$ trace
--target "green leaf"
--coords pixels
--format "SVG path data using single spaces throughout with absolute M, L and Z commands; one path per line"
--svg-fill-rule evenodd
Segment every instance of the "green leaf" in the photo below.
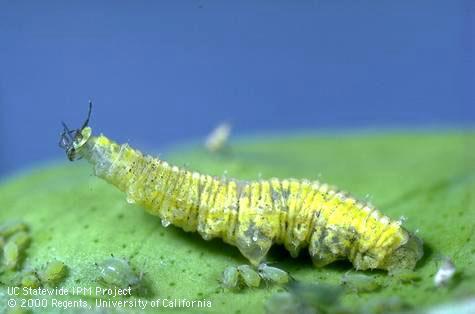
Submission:
M 219 176 L 224 175 L 245 179 L 287 177 L 316 179 L 334 184 L 360 198 L 367 198 L 391 218 L 407 217 L 406 227 L 418 233 L 425 243 L 425 255 L 416 270 L 423 279 L 415 283 L 403 284 L 381 272 L 373 272 L 377 278 L 386 281 L 385 287 L 377 292 L 359 295 L 348 293 L 343 298 L 343 304 L 359 309 L 369 302 L 386 297 L 397 296 L 417 308 L 475 296 L 475 137 L 474 133 L 408 134 L 364 135 L 344 135 L 276 137 L 263 138 L 232 143 L 231 150 L 223 155 L 212 155 L 199 148 L 176 151 L 165 159 L 182 166 Z M 68 289 L 97 286 L 98 269 L 95 265 L 112 255 L 128 259 L 137 272 L 144 272 L 144 278 L 150 290 L 147 301 L 168 299 L 207 300 L 212 302 L 212 308 L 194 308 L 198 312 L 225 312 L 229 313 L 264 312 L 263 304 L 279 287 L 265 287 L 234 292 L 221 291 L 218 280 L 226 266 L 247 263 L 236 248 L 225 244 L 220 240 L 204 241 L 199 235 L 185 232 L 172 226 L 164 228 L 157 217 L 150 216 L 137 206 L 128 204 L 123 193 L 93 175 L 91 167 L 83 161 L 38 169 L 8 180 L 0 186 L 0 222 L 11 220 L 23 220 L 30 226 L 32 240 L 22 267 L 26 269 L 38 269 L 52 260 L 63 261 L 69 268 L 68 276 L 61 286 Z M 280 246 L 271 251 L 269 258 L 300 281 L 338 284 L 343 274 L 352 268 L 349 263 L 338 263 L 322 269 L 315 269 L 306 253 L 294 260 Z M 450 256 L 459 271 L 459 280 L 448 288 L 435 289 L 433 282 L 438 257 Z M 8 272 L 0 275 L 0 307 L 6 308 Z M 93 307 L 97 296 L 69 296 L 55 298 L 63 300 L 87 300 Z M 179 308 L 169 310 L 174 313 L 193 310 Z M 135 300 L 133 296 L 122 300 Z

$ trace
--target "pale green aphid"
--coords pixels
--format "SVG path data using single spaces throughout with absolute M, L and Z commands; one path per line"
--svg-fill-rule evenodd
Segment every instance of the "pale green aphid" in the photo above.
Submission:
M 410 283 L 421 280 L 421 276 L 417 273 L 415 271 L 403 269 L 397 269 L 399 270 L 394 270 L 389 273 L 389 275 L 393 277 L 402 283 Z
M 134 288 L 138 288 L 141 283 L 141 276 L 137 276 L 137 275 L 132 269 L 128 262 L 124 259 L 114 257 L 110 257 L 97 266 L 99 266 L 100 274 L 98 280 L 100 283 L 107 287 L 124 289 L 129 287 Z
M 45 268 L 39 275 L 42 282 L 51 285 L 57 284 L 63 280 L 67 274 L 67 267 L 63 262 L 59 261 L 55 261 L 48 263 Z
M 31 239 L 30 235 L 24 231 L 19 231 L 11 236 L 10 238 L 3 247 L 4 264 L 6 268 L 11 270 L 16 268 L 19 262 L 24 249 L 27 247 Z
M 41 284 L 39 279 L 36 273 L 34 272 L 27 272 L 23 274 L 21 280 L 21 285 L 24 287 L 29 287 L 34 289 L 40 287 Z
M 263 263 L 258 266 L 258 271 L 262 279 L 278 284 L 285 284 L 290 281 L 289 280 L 290 278 L 288 273 L 278 268 L 270 266 L 264 263 Z
M 222 278 L 222 286 L 225 288 L 230 289 L 234 289 L 238 287 L 239 281 L 239 273 L 236 267 L 232 266 L 229 266 L 224 270 Z
M 261 278 L 258 273 L 258 272 L 248 265 L 241 265 L 237 267 L 239 273 L 242 279 L 246 286 L 253 288 L 257 288 L 260 284 Z
M 6 268 L 12 270 L 16 268 L 18 264 L 20 256 L 20 252 L 19 248 L 14 242 L 10 241 L 8 241 L 5 245 L 3 249 L 3 255 L 4 259 L 3 262 Z
M 16 233 L 22 231 L 27 231 L 28 227 L 25 223 L 17 221 L 12 221 L 4 223 L 0 227 L 0 237 L 7 238 Z
M 371 292 L 377 290 L 381 287 L 375 278 L 367 275 L 361 274 L 354 274 L 346 273 L 341 280 L 342 285 L 351 290 L 358 293 L 367 292 Z

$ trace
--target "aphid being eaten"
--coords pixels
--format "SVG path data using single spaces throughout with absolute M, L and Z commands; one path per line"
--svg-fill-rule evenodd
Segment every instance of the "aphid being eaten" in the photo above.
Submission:
M 448 258 L 445 258 L 445 259 L 440 267 L 434 277 L 434 283 L 436 287 L 438 287 L 447 286 L 451 281 L 456 273 L 456 268 L 452 261 Z
M 40 279 L 42 283 L 47 284 L 53 286 L 57 284 L 63 280 L 66 276 L 68 271 L 67 267 L 63 262 L 59 261 L 52 261 L 47 264 L 44 269 L 39 274 Z
M 127 260 L 120 258 L 115 257 L 111 256 L 113 257 L 108 258 L 98 265 L 100 273 L 98 277 L 98 282 L 99 282 L 106 287 L 110 288 L 114 288 L 125 289 L 130 287 L 133 290 L 140 288 L 142 277 L 136 274 L 129 264 Z
M 275 283 L 281 285 L 285 284 L 289 282 L 290 278 L 289 274 L 283 270 L 275 267 L 269 266 L 267 264 L 263 263 L 258 266 L 258 272 L 262 279 L 268 282 Z
M 173 166 L 162 160 L 143 154 L 126 144 L 120 145 L 102 135 L 93 137 L 92 130 L 88 125 L 91 110 L 82 128 L 70 131 L 65 124 L 59 145 L 65 150 L 69 161 L 83 158 L 93 165 L 95 174 L 126 193 L 126 199 L 139 204 L 152 214 L 187 231 L 197 231 L 206 240 L 218 237 L 230 244 L 238 247 L 241 253 L 256 267 L 262 262 L 273 244 L 283 244 L 293 257 L 297 256 L 302 248 L 308 248 L 315 267 L 322 267 L 337 260 L 349 259 L 357 270 L 374 269 L 392 270 L 397 269 L 413 269 L 423 254 L 422 240 L 402 227 L 400 221 L 392 221 L 372 206 L 360 201 L 333 187 L 317 181 L 272 178 L 267 180 L 245 181 L 229 178 L 223 179 Z
M 209 152 L 214 153 L 222 151 L 225 147 L 227 143 L 231 130 L 231 125 L 227 123 L 221 123 L 212 131 L 206 139 L 205 144 L 205 146 Z
M 378 282 L 374 277 L 359 273 L 358 274 L 352 273 L 347 273 L 343 275 L 341 281 L 342 285 L 353 292 L 358 293 L 372 292 L 377 290 L 382 286 Z

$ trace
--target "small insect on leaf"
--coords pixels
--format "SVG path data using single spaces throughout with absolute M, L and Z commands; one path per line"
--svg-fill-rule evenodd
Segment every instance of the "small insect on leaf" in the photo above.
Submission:
M 229 266 L 224 270 L 222 278 L 222 286 L 227 289 L 234 289 L 238 288 L 239 282 L 239 273 L 236 267 L 232 266 Z
M 261 278 L 258 273 L 258 272 L 248 265 L 241 265 L 237 268 L 238 270 L 240 275 L 245 285 L 252 288 L 258 288 L 260 284 Z
M 28 231 L 28 227 L 24 222 L 18 221 L 10 221 L 0 225 L 0 237 L 7 238 L 18 232 L 23 231 Z
M 270 314 L 315 314 L 321 312 L 317 312 L 314 308 L 298 299 L 296 296 L 291 293 L 287 292 L 280 292 L 274 294 L 269 298 L 265 304 L 265 313 Z
M 120 258 L 112 257 L 105 260 L 98 265 L 100 273 L 98 280 L 100 283 L 109 288 L 116 288 L 125 289 L 129 287 L 135 289 L 139 287 L 141 283 L 142 278 L 135 273 L 129 264 L 127 260 Z
M 13 234 L 7 242 L 3 247 L 4 263 L 7 269 L 11 270 L 16 268 L 20 262 L 24 251 L 29 244 L 31 238 L 29 234 L 21 230 L 20 232 Z
M 352 291 L 358 293 L 372 292 L 378 290 L 381 286 L 374 277 L 363 274 L 355 274 L 347 273 L 342 276 L 341 282 L 343 286 Z
M 417 272 L 411 270 L 403 269 L 399 269 L 397 270 L 393 270 L 388 274 L 392 277 L 398 281 L 402 283 L 410 283 L 418 281 L 420 281 L 421 277 Z
M 23 274 L 21 280 L 21 284 L 23 287 L 27 287 L 35 289 L 36 288 L 40 287 L 41 284 L 39 279 L 36 273 L 34 272 L 27 272 Z
M 340 297 L 343 291 L 341 287 L 327 284 L 319 284 L 303 283 L 292 281 L 289 285 L 289 291 L 300 304 L 305 304 L 307 309 L 311 309 L 315 312 L 310 313 L 335 313 L 341 306 Z
M 216 127 L 209 135 L 206 140 L 205 145 L 208 151 L 212 152 L 213 153 L 221 151 L 225 146 L 228 140 L 229 136 L 231 132 L 231 125 L 227 123 L 222 123 Z
M 4 259 L 3 262 L 6 268 L 12 270 L 16 268 L 18 264 L 20 256 L 20 250 L 18 246 L 13 242 L 12 241 L 8 241 L 5 245 L 3 249 L 3 255 Z
M 49 263 L 48 263 L 45 268 L 39 275 L 42 282 L 50 285 L 54 285 L 60 282 L 66 277 L 67 273 L 67 267 L 63 262 L 59 261 L 54 261 Z
M 440 267 L 434 277 L 434 283 L 436 287 L 439 287 L 448 286 L 451 281 L 456 273 L 456 268 L 452 261 L 448 258 L 445 258 L 445 259 Z
M 263 263 L 258 266 L 258 271 L 260 275 L 263 280 L 278 284 L 285 284 L 290 281 L 289 280 L 290 278 L 288 273 L 278 268 L 270 266 L 264 263 Z

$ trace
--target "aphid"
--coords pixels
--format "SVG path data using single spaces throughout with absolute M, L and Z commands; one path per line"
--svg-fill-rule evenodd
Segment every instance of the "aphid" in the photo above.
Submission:
M 239 274 L 243 281 L 246 286 L 251 288 L 255 288 L 259 287 L 261 279 L 261 278 L 256 270 L 254 270 L 251 266 L 247 265 L 241 265 L 237 267 Z
M 37 288 L 41 285 L 40 280 L 37 275 L 36 272 L 31 272 L 31 271 L 23 274 L 21 280 L 21 285 L 24 287 Z
M 317 314 L 316 310 L 312 307 L 298 299 L 296 296 L 288 292 L 279 292 L 272 295 L 267 301 L 264 306 L 265 312 L 267 314 Z
M 7 238 L 18 232 L 23 231 L 28 231 L 28 227 L 24 222 L 18 221 L 12 221 L 4 223 L 0 227 L 0 237 Z
M 393 221 L 379 212 L 376 208 L 355 199 L 331 186 L 315 181 L 292 179 L 276 179 L 245 181 L 229 178 L 223 179 L 173 166 L 162 160 L 145 155 L 125 144 L 119 145 L 103 135 L 93 137 L 92 130 L 88 125 L 91 109 L 91 104 L 88 117 L 79 130 L 71 130 L 63 123 L 64 129 L 59 142 L 71 161 L 83 158 L 92 164 L 96 175 L 126 192 L 126 199 L 139 204 L 152 214 L 159 216 L 166 225 L 171 223 L 188 231 L 197 231 L 206 240 L 218 237 L 230 244 L 237 246 L 241 253 L 256 267 L 264 260 L 273 243 L 283 244 L 294 258 L 302 248 L 308 247 L 314 266 L 321 267 L 337 260 L 349 259 L 357 270 L 374 269 L 413 269 L 423 254 L 422 240 L 402 227 L 400 221 Z
M 4 264 L 6 268 L 11 270 L 17 267 L 22 257 L 23 252 L 28 245 L 31 239 L 30 235 L 24 231 L 20 231 L 10 236 L 9 240 L 7 242 L 3 247 Z
M 130 287 L 133 289 L 135 289 L 139 287 L 141 283 L 141 276 L 139 276 L 134 272 L 129 264 L 125 259 L 114 257 L 110 257 L 98 265 L 100 273 L 98 280 L 100 283 L 107 287 L 124 289 Z
M 311 283 L 302 283 L 295 281 L 291 281 L 288 287 L 288 290 L 299 304 L 302 304 L 306 309 L 316 311 L 311 313 L 340 313 L 339 309 L 341 306 L 340 297 L 343 291 L 341 287 L 327 284 Z
M 264 263 L 263 263 L 258 266 L 258 270 L 259 274 L 263 280 L 274 283 L 279 284 L 285 284 L 290 281 L 290 277 L 288 273 L 278 268 L 270 266 Z
M 59 261 L 52 261 L 47 264 L 44 270 L 39 273 L 39 275 L 41 282 L 51 285 L 54 285 L 62 281 L 66 276 L 68 271 L 67 267 L 63 262 Z
M 374 277 L 363 274 L 355 274 L 347 273 L 342 276 L 341 282 L 343 286 L 352 291 L 358 293 L 371 292 L 379 289 L 381 286 Z
M 18 264 L 20 257 L 20 250 L 18 246 L 13 242 L 12 241 L 8 241 L 5 245 L 3 249 L 3 258 L 4 256 L 3 262 L 6 268 L 11 270 L 16 268 Z
M 207 150 L 213 153 L 221 151 L 225 146 L 228 140 L 231 130 L 231 125 L 227 123 L 221 123 L 212 131 L 206 139 L 205 144 L 205 148 L 206 146 Z
M 402 283 L 409 283 L 413 282 L 418 281 L 422 278 L 419 274 L 412 270 L 402 269 L 398 269 L 390 272 L 389 275 L 393 277 L 397 280 Z
M 436 287 L 438 287 L 447 286 L 450 282 L 454 276 L 456 272 L 456 268 L 452 261 L 448 258 L 446 258 L 438 270 L 434 277 L 434 283 Z
M 229 266 L 224 270 L 222 278 L 222 286 L 227 289 L 235 289 L 238 287 L 239 283 L 239 271 L 238 273 L 237 267 L 231 266 Z

